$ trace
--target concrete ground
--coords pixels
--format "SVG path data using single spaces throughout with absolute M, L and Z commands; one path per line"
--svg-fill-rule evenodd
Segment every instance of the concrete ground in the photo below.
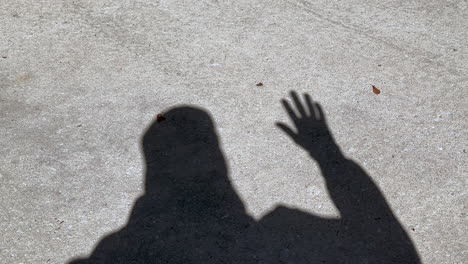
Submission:
M 196 105 L 209 111 L 215 121 L 234 187 L 252 216 L 259 219 L 280 204 L 327 217 L 338 217 L 338 211 L 329 196 L 317 165 L 276 126 L 274 122 L 289 120 L 280 102 L 292 90 L 308 93 L 322 104 L 335 138 L 345 155 L 363 167 L 377 184 L 415 245 L 423 263 L 468 263 L 468 183 L 467 179 L 468 53 L 468 2 L 464 0 L 387 1 L 350 0 L 218 1 L 139 0 L 135 1 L 86 0 L 60 1 L 3 0 L 0 12 L 0 263 L 65 263 L 79 256 L 88 256 L 103 236 L 124 226 L 135 201 L 143 192 L 144 166 L 140 138 L 159 112 L 181 104 Z M 382 93 L 374 94 L 371 85 L 375 85 Z

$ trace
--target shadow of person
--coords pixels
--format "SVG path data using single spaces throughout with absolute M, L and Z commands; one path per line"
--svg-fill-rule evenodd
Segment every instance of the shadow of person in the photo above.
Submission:
M 146 172 L 145 193 L 135 203 L 127 225 L 120 230 L 102 239 L 89 258 L 77 260 L 70 263 L 225 263 L 231 258 L 230 253 L 242 235 L 240 235 L 254 220 L 246 214 L 243 204 L 230 183 L 226 163 L 220 148 L 213 122 L 207 112 L 198 108 L 185 106 L 174 108 L 165 114 L 165 120 L 155 121 L 147 130 L 143 137 L 142 143 L 146 164 Z
M 136 201 L 126 226 L 101 240 L 89 258 L 72 261 L 71 264 L 94 263 L 277 263 L 420 263 L 415 247 L 390 208 L 381 192 L 364 170 L 343 155 L 334 140 L 326 122 L 324 114 L 319 104 L 313 103 L 309 96 L 305 94 L 305 104 L 301 103 L 297 94 L 293 92 L 292 97 L 297 113 L 288 101 L 283 100 L 283 105 L 294 123 L 295 131 L 283 123 L 276 124 L 312 157 L 319 165 L 331 197 L 339 211 L 340 219 L 326 218 L 281 205 L 257 221 L 248 215 L 240 199 L 231 185 L 225 160 L 221 151 L 213 123 L 206 111 L 192 107 L 176 107 L 165 114 L 166 120 L 153 123 L 146 132 L 142 141 L 146 164 L 145 194 Z
M 309 95 L 305 94 L 305 104 L 301 103 L 297 93 L 291 92 L 292 100 L 295 107 L 295 111 L 287 100 L 281 101 L 295 126 L 295 131 L 284 123 L 276 123 L 295 143 L 307 151 L 312 159 L 316 161 L 323 175 L 329 193 L 340 214 L 340 219 L 331 219 L 280 206 L 262 218 L 249 232 L 247 240 L 257 249 L 259 262 L 270 263 L 420 263 L 418 255 L 410 239 L 391 210 L 384 197 L 376 185 L 360 166 L 343 156 L 332 135 L 326 122 L 324 113 L 318 103 L 313 103 Z

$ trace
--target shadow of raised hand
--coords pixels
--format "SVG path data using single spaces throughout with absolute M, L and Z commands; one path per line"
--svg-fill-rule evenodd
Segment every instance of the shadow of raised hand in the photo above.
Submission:
M 305 104 L 303 104 L 295 91 L 290 92 L 296 112 L 287 100 L 283 99 L 282 103 L 294 124 L 296 131 L 284 123 L 279 122 L 275 124 L 280 128 L 294 140 L 294 142 L 309 152 L 313 158 L 319 161 L 325 159 L 331 155 L 335 156 L 339 151 L 339 149 L 335 142 L 326 122 L 324 113 L 319 103 L 314 103 L 309 94 L 304 94 Z
M 308 94 L 304 94 L 304 104 L 295 91 L 291 91 L 292 104 L 286 100 L 282 100 L 284 107 L 294 124 L 293 128 L 283 123 L 275 124 L 293 139 L 295 143 L 308 151 L 312 158 L 316 160 L 324 178 L 329 194 L 340 214 L 340 218 L 335 220 L 311 218 L 309 224 L 317 229 L 304 236 L 308 239 L 302 246 L 296 246 L 297 250 L 304 249 L 303 257 L 308 260 L 299 263 L 314 263 L 318 262 L 337 263 L 420 263 L 419 257 L 408 235 L 393 213 L 381 191 L 368 174 L 357 164 L 343 155 L 335 142 L 326 122 L 325 116 L 322 109 L 318 103 L 314 103 Z M 277 230 L 283 226 L 289 227 L 283 232 L 288 233 L 294 225 L 302 226 L 307 220 L 301 218 L 294 221 L 286 222 L 280 218 L 273 229 Z M 302 231 L 304 235 L 307 231 L 307 227 Z

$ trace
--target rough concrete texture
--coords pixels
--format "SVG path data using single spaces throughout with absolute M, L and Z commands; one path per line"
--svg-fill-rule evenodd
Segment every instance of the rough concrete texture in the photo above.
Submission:
M 59 1 L 2 0 L 0 13 L 0 263 L 64 263 L 76 257 L 89 255 L 102 237 L 124 225 L 135 201 L 143 191 L 144 164 L 140 144 L 141 136 L 159 112 L 179 104 L 192 104 L 208 110 L 215 121 L 234 186 L 250 214 L 258 219 L 280 204 L 327 217 L 338 217 L 338 212 L 327 192 L 316 164 L 274 124 L 288 118 L 279 101 L 291 90 L 308 93 L 324 107 L 333 134 L 345 155 L 360 164 L 378 185 L 415 245 L 423 263 L 468 263 L 467 181 L 468 51 L 468 4 L 466 0 L 441 1 L 353 0 L 217 1 L 140 0 L 136 1 L 85 0 Z M 380 95 L 373 94 L 371 84 L 380 89 Z

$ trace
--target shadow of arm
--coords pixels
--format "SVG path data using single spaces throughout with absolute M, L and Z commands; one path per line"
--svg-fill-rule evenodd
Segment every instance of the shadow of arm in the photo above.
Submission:
M 318 103 L 313 103 L 309 95 L 305 94 L 305 104 L 301 103 L 297 94 L 293 91 L 291 95 L 295 110 L 288 101 L 284 100 L 282 102 L 295 126 L 295 131 L 284 123 L 276 124 L 293 139 L 295 143 L 305 149 L 318 164 L 325 180 L 328 191 L 341 216 L 341 224 L 350 244 L 356 243 L 353 247 L 357 255 L 366 255 L 381 256 L 385 263 L 419 263 L 419 259 L 410 239 L 393 213 L 385 198 L 377 186 L 365 171 L 359 165 L 343 156 L 327 125 L 323 111 Z

